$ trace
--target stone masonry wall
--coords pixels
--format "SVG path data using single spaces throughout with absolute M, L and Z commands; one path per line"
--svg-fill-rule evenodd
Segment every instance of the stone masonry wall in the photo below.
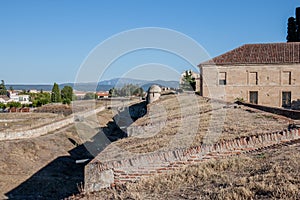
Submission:
M 29 130 L 17 132 L 0 132 L 0 141 L 3 140 L 7 140 L 20 139 L 36 137 L 47 134 L 48 133 L 57 130 L 66 126 L 70 124 L 74 123 L 74 114 L 73 114 L 67 118 L 60 121 L 56 122 L 37 128 Z M 101 107 L 94 110 L 88 111 L 86 112 L 76 113 L 76 116 L 80 116 L 83 118 L 87 117 L 91 115 L 99 112 L 105 109 L 105 107 Z
M 120 160 L 116 160 L 104 162 L 94 160 L 85 167 L 85 191 L 90 192 L 97 191 L 103 188 L 109 187 L 127 182 L 134 182 L 139 180 L 143 177 L 151 176 L 155 174 L 160 174 L 179 169 L 189 165 L 201 162 L 208 159 L 225 157 L 230 156 L 237 155 L 269 147 L 291 141 L 300 139 L 300 133 L 298 129 L 292 129 L 279 132 L 250 136 L 226 141 L 222 141 L 211 145 L 201 145 L 187 149 L 180 149 L 171 151 L 150 153 L 136 156 L 136 157 Z

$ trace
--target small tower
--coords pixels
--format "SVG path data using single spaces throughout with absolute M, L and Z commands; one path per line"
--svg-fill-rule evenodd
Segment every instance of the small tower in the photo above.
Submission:
M 161 95 L 161 91 L 162 91 L 160 87 L 157 85 L 152 85 L 148 90 L 147 98 L 147 102 L 150 103 L 151 103 L 159 99 Z

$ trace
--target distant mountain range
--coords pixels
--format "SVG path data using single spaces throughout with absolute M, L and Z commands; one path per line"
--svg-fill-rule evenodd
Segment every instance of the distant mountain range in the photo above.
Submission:
M 102 81 L 101 81 L 97 83 L 67 83 L 59 84 L 59 87 L 62 88 L 65 86 L 72 86 L 75 90 L 88 92 L 86 91 L 95 91 L 95 87 L 97 92 L 98 91 L 107 91 L 112 88 L 114 87 L 118 88 L 122 87 L 127 84 L 131 84 L 138 85 L 144 89 L 146 91 L 151 85 L 155 84 L 166 87 L 174 88 L 178 88 L 179 86 L 179 81 L 173 81 L 155 80 L 151 81 L 134 79 L 128 78 L 116 78 L 108 80 Z M 30 85 L 22 84 L 7 84 L 6 86 L 8 90 L 11 87 L 16 90 L 38 90 L 51 91 L 53 86 L 54 85 L 46 84 L 28 84 Z

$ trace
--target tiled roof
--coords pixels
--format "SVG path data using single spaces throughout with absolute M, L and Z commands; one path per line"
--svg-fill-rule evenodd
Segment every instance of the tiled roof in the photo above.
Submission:
M 10 98 L 6 95 L 0 95 L 0 98 L 5 99 L 3 100 L 8 101 Z
M 219 65 L 242 64 L 285 64 L 300 63 L 300 42 L 292 42 L 290 43 L 277 43 L 255 44 L 247 44 L 239 47 L 205 62 L 204 62 L 199 65 L 203 65 L 214 64 Z

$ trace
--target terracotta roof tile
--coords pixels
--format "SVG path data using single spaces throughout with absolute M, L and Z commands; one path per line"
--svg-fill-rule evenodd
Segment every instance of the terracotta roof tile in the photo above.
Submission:
M 292 42 L 290 43 L 277 43 L 255 44 L 247 44 L 239 47 L 205 62 L 204 62 L 199 65 L 204 65 L 215 64 L 219 65 L 242 64 L 277 64 L 300 63 L 300 42 Z

